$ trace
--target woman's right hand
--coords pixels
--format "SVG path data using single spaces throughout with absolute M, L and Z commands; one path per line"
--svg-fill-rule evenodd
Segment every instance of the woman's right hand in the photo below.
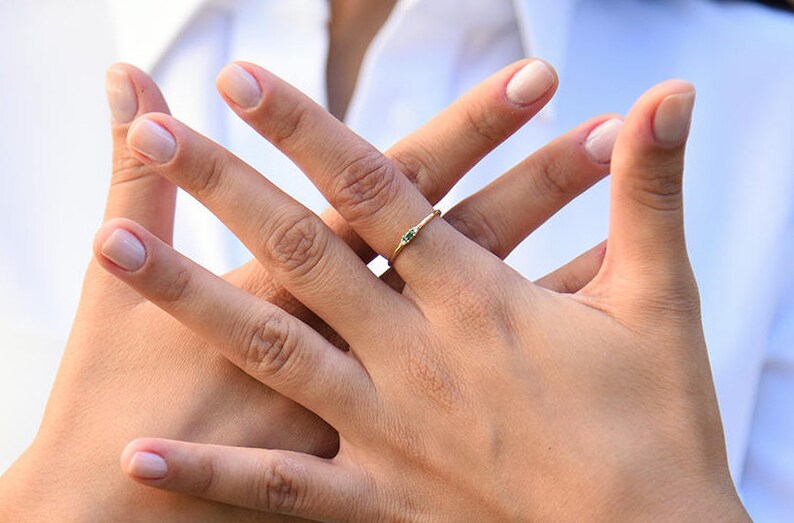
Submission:
M 260 384 L 222 357 L 211 346 L 106 272 L 94 260 L 87 271 L 81 303 L 39 434 L 30 448 L 0 480 L 0 514 L 14 521 L 43 520 L 55 513 L 72 520 L 213 520 L 230 517 L 238 521 L 273 517 L 260 513 L 232 510 L 228 506 L 166 492 L 156 492 L 128 482 L 118 470 L 118 454 L 129 440 L 147 434 L 206 443 L 285 449 L 331 457 L 339 445 L 335 431 L 309 411 Z M 606 116 L 589 121 L 540 150 L 483 191 L 455 207 L 447 218 L 467 235 L 502 257 L 539 224 L 607 173 L 613 139 L 619 124 Z M 553 95 L 557 77 L 542 68 L 521 69 L 531 61 L 520 61 L 498 72 L 422 128 L 398 143 L 386 155 L 432 202 L 438 201 L 469 168 L 539 111 Z M 168 110 L 155 84 L 139 70 L 119 64 L 109 70 L 108 83 L 113 120 L 114 161 L 105 220 L 124 218 L 136 221 L 169 246 L 173 231 L 175 186 L 137 159 L 127 146 L 127 133 L 135 116 Z M 297 316 L 333 340 L 338 340 L 331 330 L 282 288 L 256 260 L 224 276 L 227 281 Z M 558 291 L 575 292 L 597 272 L 604 248 L 597 248 L 561 271 L 546 277 L 541 284 Z M 323 214 L 324 222 L 366 261 L 373 254 L 334 210 Z M 110 245 L 96 252 L 103 265 L 135 266 L 143 253 L 119 255 L 118 246 L 128 240 L 121 232 Z M 187 272 L 157 285 L 158 299 L 177 303 L 186 298 Z M 524 83 L 514 81 L 510 99 L 506 85 L 520 70 Z M 284 126 L 280 131 L 285 140 L 295 129 Z

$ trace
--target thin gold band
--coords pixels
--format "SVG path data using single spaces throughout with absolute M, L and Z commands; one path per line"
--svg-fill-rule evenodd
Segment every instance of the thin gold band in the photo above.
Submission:
M 389 261 L 389 266 L 393 266 L 394 263 L 398 256 L 406 246 L 412 242 L 418 235 L 421 230 L 430 222 L 435 218 L 441 215 L 441 210 L 435 210 L 416 225 L 408 230 L 401 238 Z

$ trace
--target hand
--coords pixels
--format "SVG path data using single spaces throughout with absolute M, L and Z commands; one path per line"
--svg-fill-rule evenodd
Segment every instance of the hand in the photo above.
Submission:
M 13 521 L 45 519 L 44 514 L 68 514 L 71 519 L 150 520 L 160 517 L 207 521 L 228 517 L 238 520 L 266 518 L 265 514 L 233 511 L 228 506 L 138 487 L 132 488 L 118 471 L 118 454 L 129 439 L 148 434 L 194 441 L 297 450 L 331 457 L 339 446 L 335 431 L 309 411 L 251 379 L 202 340 L 92 263 L 87 273 L 83 298 L 39 435 L 31 447 L 0 481 L 0 506 Z M 615 122 L 606 125 L 588 150 L 582 145 L 589 133 L 610 118 L 601 117 L 585 123 L 532 156 L 487 189 L 455 208 L 449 215 L 462 231 L 504 257 L 526 234 L 579 193 L 607 174 Z M 504 85 L 527 61 L 514 64 L 487 80 L 423 128 L 396 145 L 387 155 L 433 201 L 440 199 L 464 172 L 536 113 L 553 96 L 556 78 L 529 103 L 515 104 L 505 97 Z M 113 110 L 114 166 L 106 219 L 124 217 L 135 220 L 169 246 L 173 228 L 174 186 L 134 156 L 125 143 L 133 116 L 168 110 L 154 83 L 139 70 L 121 64 L 110 69 L 109 80 Z M 248 292 L 295 315 L 334 340 L 334 333 L 281 287 L 256 260 L 223 277 Z M 601 247 L 539 282 L 560 291 L 588 280 L 599 269 Z M 329 228 L 368 262 L 373 254 L 334 211 L 322 215 Z M 161 299 L 179 296 L 180 288 L 171 282 L 158 288 Z M 502 217 L 485 223 L 470 218 L 483 213 L 495 216 L 494 209 L 504 210 Z M 284 98 L 285 110 L 294 99 Z M 100 252 L 100 262 L 109 265 Z
M 747 520 L 729 476 L 722 432 L 700 321 L 697 290 L 685 249 L 681 194 L 684 148 L 695 93 L 689 84 L 675 80 L 655 87 L 638 101 L 619 134 L 614 152 L 610 240 L 603 267 L 584 288 L 564 294 L 533 284 L 439 218 L 429 223 L 395 262 L 406 288 L 399 294 L 370 273 L 357 257 L 315 217 L 232 159 L 216 157 L 211 144 L 164 114 L 137 121 L 129 137 L 133 146 L 146 145 L 144 130 L 156 124 L 176 141 L 168 157 L 140 159 L 199 198 L 241 238 L 279 282 L 349 343 L 350 353 L 338 351 L 304 323 L 200 269 L 137 225 L 116 223 L 100 233 L 100 243 L 114 228 L 127 227 L 144 243 L 148 258 L 140 270 L 124 271 L 105 262 L 107 268 L 213 344 L 249 374 L 317 413 L 340 432 L 340 451 L 331 460 L 288 451 L 202 445 L 161 439 L 141 439 L 128 445 L 121 460 L 127 474 L 141 483 L 246 507 L 325 520 Z M 259 87 L 235 110 L 302 168 L 356 232 L 378 252 L 388 257 L 402 234 L 432 210 L 431 203 L 389 163 L 309 102 L 283 103 L 289 88 L 271 74 L 247 64 Z M 176 300 L 157 291 L 179 275 L 184 283 Z M 496 231 L 491 220 L 503 214 L 493 207 L 478 215 Z M 203 169 L 198 160 L 211 155 L 215 169 Z

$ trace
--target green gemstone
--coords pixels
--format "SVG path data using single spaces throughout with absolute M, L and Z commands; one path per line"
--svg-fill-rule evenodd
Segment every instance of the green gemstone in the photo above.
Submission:
M 409 242 L 415 237 L 416 233 L 416 229 L 411 229 L 407 232 L 406 232 L 402 239 L 403 242 Z

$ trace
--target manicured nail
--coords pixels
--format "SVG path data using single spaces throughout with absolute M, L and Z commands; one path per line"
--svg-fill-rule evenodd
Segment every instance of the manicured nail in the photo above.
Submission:
M 101 249 L 102 255 L 124 270 L 133 272 L 139 270 L 144 264 L 146 260 L 146 251 L 144 245 L 135 235 L 124 229 L 119 228 L 114 231 L 105 241 Z
M 247 71 L 241 65 L 233 64 L 224 68 L 218 76 L 218 87 L 224 94 L 233 100 L 235 104 L 245 109 L 252 108 L 258 105 L 262 95 L 262 90 L 257 80 Z
M 134 454 L 130 460 L 127 469 L 128 473 L 139 478 L 146 479 L 162 479 L 167 475 L 168 467 L 164 458 L 156 454 L 148 452 L 139 452 Z
M 590 132 L 584 144 L 585 149 L 588 155 L 594 162 L 603 164 L 610 163 L 614 145 L 619 132 L 623 124 L 622 120 L 618 118 L 614 118 L 604 122 Z
M 112 68 L 106 72 L 106 92 L 112 117 L 115 123 L 126 124 L 133 120 L 138 110 L 138 103 L 134 85 L 128 74 L 121 70 Z
M 172 159 L 176 151 L 176 141 L 172 134 L 162 126 L 147 118 L 143 118 L 136 121 L 129 130 L 127 139 L 130 146 L 138 152 L 159 163 L 165 163 Z
M 695 92 L 694 89 L 688 92 L 669 95 L 662 101 L 658 107 L 654 118 L 653 125 L 654 134 L 657 141 L 664 145 L 676 145 L 682 142 L 688 135 L 695 98 Z
M 508 99 L 517 104 L 522 105 L 527 105 L 537 100 L 544 95 L 553 84 L 555 80 L 554 74 L 551 70 L 544 62 L 536 60 L 525 66 L 512 77 L 507 86 L 506 91 Z

